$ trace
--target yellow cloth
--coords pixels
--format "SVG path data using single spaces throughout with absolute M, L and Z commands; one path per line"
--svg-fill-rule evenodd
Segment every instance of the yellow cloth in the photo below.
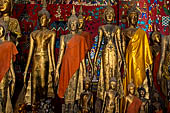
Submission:
M 145 71 L 147 67 L 151 64 L 152 64 L 152 55 L 150 50 L 148 41 L 147 36 L 147 35 L 144 30 L 143 30 L 139 28 L 134 35 L 131 40 L 130 40 L 126 50 L 126 60 L 127 70 L 127 74 L 124 80 L 123 79 L 124 92 L 126 97 L 127 93 L 127 87 L 128 85 L 131 81 L 133 78 L 133 83 L 134 83 L 136 88 L 138 88 L 143 82 L 146 77 L 146 73 Z

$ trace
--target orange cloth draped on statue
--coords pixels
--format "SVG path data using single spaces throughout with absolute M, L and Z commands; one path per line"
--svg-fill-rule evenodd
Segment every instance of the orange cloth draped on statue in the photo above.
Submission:
M 67 45 L 67 49 L 66 47 L 65 53 L 63 57 L 61 69 L 60 76 L 59 84 L 58 95 L 60 98 L 64 97 L 64 95 L 69 83 L 69 81 L 74 73 L 79 69 L 80 63 L 85 57 L 86 53 L 87 53 L 89 48 L 88 47 L 86 42 L 85 37 L 84 37 L 80 35 L 74 35 L 70 40 Z
M 85 31 L 80 34 L 80 35 L 84 37 L 86 41 L 89 51 L 90 51 L 93 45 L 94 41 L 92 38 L 90 33 L 89 32 L 85 32 Z
M 142 101 L 138 98 L 134 96 L 133 102 L 128 106 L 127 111 L 126 113 L 138 113 L 142 103 Z
M 15 56 L 18 52 L 16 47 L 12 42 L 6 41 L 0 44 L 0 83 L 1 81 L 9 69 L 10 67 L 11 58 L 13 58 L 13 61 L 15 61 Z
M 127 86 L 131 81 L 133 78 L 133 83 L 134 83 L 136 88 L 138 88 L 143 82 L 146 77 L 146 73 L 145 71 L 147 67 L 149 67 L 150 64 L 152 64 L 152 54 L 150 50 L 148 41 L 146 32 L 140 28 L 138 28 L 134 35 L 129 42 L 126 51 L 126 60 L 127 70 L 127 74 L 124 80 L 123 79 L 124 91 L 126 97 L 127 91 Z

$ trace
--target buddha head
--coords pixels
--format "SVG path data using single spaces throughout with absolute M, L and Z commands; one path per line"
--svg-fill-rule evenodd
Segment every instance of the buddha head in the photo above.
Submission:
M 151 36 L 151 39 L 153 43 L 160 43 L 161 41 L 161 33 L 157 31 L 157 27 L 158 26 L 154 25 L 154 31 Z
M 41 27 L 45 27 L 48 26 L 48 25 L 50 21 L 50 14 L 47 10 L 46 8 L 46 4 L 45 0 L 44 1 L 43 6 L 42 11 L 41 9 L 38 13 L 38 17 L 39 21 Z
M 89 77 L 87 76 L 84 80 L 84 88 L 86 91 L 89 90 L 91 81 Z
M 134 95 L 135 91 L 135 87 L 134 83 L 129 83 L 128 86 L 128 90 L 129 94 Z
M 73 5 L 73 7 L 72 14 L 68 20 L 68 29 L 71 31 L 77 31 L 78 27 L 78 19 L 76 15 L 75 14 L 75 9 Z
M 133 7 L 128 10 L 127 15 L 128 24 L 136 27 L 137 26 L 138 18 L 138 17 L 140 13 L 138 9 L 137 9 L 135 5 Z
M 0 12 L 4 14 L 5 13 L 11 14 L 12 13 L 13 5 L 13 0 L 0 0 Z
M 104 11 L 104 21 L 107 23 L 112 23 L 110 22 L 114 21 L 115 15 L 115 11 L 114 10 L 110 5 L 110 0 L 109 0 L 108 5 Z
M 109 82 L 110 89 L 115 90 L 117 86 L 117 81 L 115 77 L 112 77 Z
M 82 6 L 81 5 L 79 12 L 78 20 L 79 22 L 79 27 L 77 28 L 82 29 L 84 28 L 84 19 L 82 14 L 83 14 Z
M 140 97 L 144 98 L 146 94 L 146 92 L 145 88 L 141 87 L 139 88 L 138 89 L 139 97 Z

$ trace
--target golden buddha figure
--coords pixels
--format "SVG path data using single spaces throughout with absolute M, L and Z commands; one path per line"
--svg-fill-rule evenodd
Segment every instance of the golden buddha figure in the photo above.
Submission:
M 160 60 L 159 67 L 157 75 L 158 81 L 160 82 L 162 91 L 165 96 L 167 97 L 168 101 L 170 101 L 170 84 L 169 86 L 170 82 L 170 47 L 169 49 L 170 45 L 170 35 L 166 35 L 168 36 L 164 36 L 161 41 L 161 51 Z M 169 33 L 170 31 L 170 21 L 169 23 Z
M 15 43 L 17 46 L 18 42 L 17 39 L 21 37 L 21 32 L 19 23 L 17 19 L 13 18 L 10 17 L 11 13 L 12 13 L 13 5 L 13 0 L 0 0 L 0 11 L 1 15 L 0 19 L 4 20 L 6 22 L 7 26 L 7 32 L 10 33 L 10 39 L 6 39 L 6 40 L 11 41 Z M 7 38 L 9 38 L 8 36 Z
M 30 35 L 30 47 L 29 51 L 28 58 L 24 74 L 24 84 L 26 87 L 26 78 L 28 69 L 30 64 L 31 58 L 33 58 L 32 60 L 33 62 L 31 75 L 32 79 L 31 78 L 32 84 L 31 82 L 32 86 L 31 103 L 33 105 L 37 104 L 35 103 L 41 99 L 45 99 L 48 97 L 50 97 L 49 92 L 49 88 L 48 86 L 49 82 L 49 78 L 51 75 L 53 79 L 53 75 L 51 69 L 54 71 L 55 69 L 54 50 L 55 41 L 56 33 L 48 29 L 47 27 L 50 21 L 50 14 L 46 9 L 46 1 L 44 0 L 43 6 L 42 10 L 38 12 L 38 17 L 40 25 L 40 29 L 32 32 Z M 53 92 L 52 90 L 50 93 Z
M 142 103 L 142 102 L 139 98 L 135 96 L 135 86 L 132 82 L 128 84 L 128 94 L 125 98 L 125 104 L 123 113 L 139 113 Z
M 133 79 L 136 89 L 143 84 L 143 85 L 145 88 L 148 96 L 148 87 L 147 80 L 148 82 L 146 75 L 146 70 L 149 69 L 150 75 L 151 75 L 151 71 L 150 66 L 152 63 L 152 54 L 150 50 L 149 44 L 146 32 L 140 28 L 137 28 L 136 29 L 138 20 L 139 12 L 134 5 L 133 7 L 128 10 L 128 15 L 127 19 L 128 21 L 129 27 L 122 32 L 123 46 L 123 50 L 125 54 L 126 59 L 127 73 L 126 77 L 123 79 L 124 93 L 126 97 L 127 91 L 127 86 L 130 82 Z M 150 76 L 151 79 L 152 76 Z
M 58 81 L 59 79 L 58 92 L 58 96 L 61 98 L 65 97 L 64 98 L 66 107 L 65 110 L 66 113 L 69 112 L 73 112 L 74 106 L 75 101 L 80 99 L 80 95 L 83 91 L 83 78 L 87 77 L 86 76 L 86 72 L 85 57 L 87 53 L 88 50 L 87 43 L 84 37 L 79 34 L 78 31 L 78 19 L 75 14 L 75 9 L 73 5 L 73 7 L 72 14 L 68 20 L 68 27 L 70 31 L 70 33 L 66 35 L 62 35 L 60 38 L 60 47 L 57 65 L 56 68 L 56 82 L 58 85 Z M 61 71 L 60 69 L 61 66 Z M 70 105 L 70 109 L 69 107 Z
M 2 111 L 0 111 L 2 113 L 8 113 L 13 111 L 12 105 L 11 102 L 11 97 L 13 96 L 15 87 L 15 74 L 13 65 L 13 61 L 15 61 L 15 56 L 18 52 L 15 45 L 11 42 L 5 40 L 7 30 L 7 26 L 5 22 L 2 20 L 0 20 L 0 55 L 0 68 L 0 91 L 1 95 L 0 98 L 3 100 L 0 102 L 2 106 Z
M 103 106 L 102 109 L 102 113 L 119 113 L 119 95 L 116 88 L 117 88 L 117 81 L 115 77 L 112 77 L 109 82 L 110 87 L 109 90 L 105 91 L 104 98 Z
M 93 67 L 92 61 L 90 55 L 90 51 L 93 45 L 93 41 L 92 37 L 90 33 L 85 31 L 84 29 L 85 23 L 83 15 L 83 10 L 81 5 L 79 12 L 78 21 L 79 21 L 78 32 L 78 33 L 84 37 L 88 45 L 89 50 L 86 57 L 87 57 L 89 65 L 91 69 L 91 77 L 93 77 L 93 70 L 94 72 Z M 88 69 L 87 71 L 89 71 Z
M 91 84 L 90 86 L 91 82 L 91 81 L 89 77 L 87 76 L 84 80 L 84 92 L 81 93 L 80 98 L 80 104 L 79 105 L 80 109 L 80 113 L 93 113 L 93 94 L 90 90 Z
M 104 45 L 102 50 L 100 74 L 99 79 L 97 93 L 97 97 L 102 100 L 103 100 L 103 96 L 105 91 L 109 90 L 109 82 L 110 78 L 114 76 L 117 80 L 118 82 L 118 78 L 121 81 L 119 78 L 121 78 L 120 72 L 120 68 L 124 58 L 122 50 L 120 35 L 120 28 L 117 26 L 112 24 L 113 20 L 114 22 L 115 14 L 114 9 L 110 6 L 110 2 L 107 4 L 109 4 L 104 11 L 104 20 L 106 21 L 106 25 L 103 25 L 99 27 L 99 31 L 98 42 L 96 51 L 94 59 L 94 72 L 96 76 L 97 74 L 97 60 L 99 52 L 100 49 L 102 44 L 102 40 L 104 39 Z M 122 92 L 121 94 L 123 94 Z

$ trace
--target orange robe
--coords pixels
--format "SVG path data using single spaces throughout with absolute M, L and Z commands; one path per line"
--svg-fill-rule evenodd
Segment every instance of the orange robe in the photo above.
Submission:
M 127 113 L 138 113 L 141 106 L 142 102 L 139 98 L 135 97 L 134 96 L 133 102 L 129 105 L 127 109 Z
M 69 84 L 69 81 L 72 77 L 75 72 L 79 69 L 80 63 L 85 57 L 85 56 L 88 51 L 88 47 L 86 41 L 84 37 L 80 35 L 74 35 L 70 40 L 67 45 L 67 47 L 65 51 L 65 53 L 63 57 L 61 69 L 60 76 L 59 84 L 58 95 L 61 98 L 63 98 L 66 90 Z
M 127 74 L 124 80 L 123 79 L 124 92 L 126 97 L 127 91 L 127 86 L 132 80 L 133 78 L 133 83 L 135 84 L 136 88 L 137 88 L 144 83 L 143 82 L 146 77 L 146 73 L 145 71 L 147 67 L 149 67 L 150 64 L 152 64 L 152 54 L 150 50 L 148 41 L 146 32 L 140 28 L 136 31 L 136 32 L 132 38 L 129 42 L 126 51 L 126 60 L 127 70 Z
M 18 52 L 16 47 L 14 43 L 7 41 L 6 41 L 0 44 L 0 83 L 1 81 L 9 69 L 10 68 L 11 58 L 12 58 L 14 62 L 15 60 L 15 56 Z

